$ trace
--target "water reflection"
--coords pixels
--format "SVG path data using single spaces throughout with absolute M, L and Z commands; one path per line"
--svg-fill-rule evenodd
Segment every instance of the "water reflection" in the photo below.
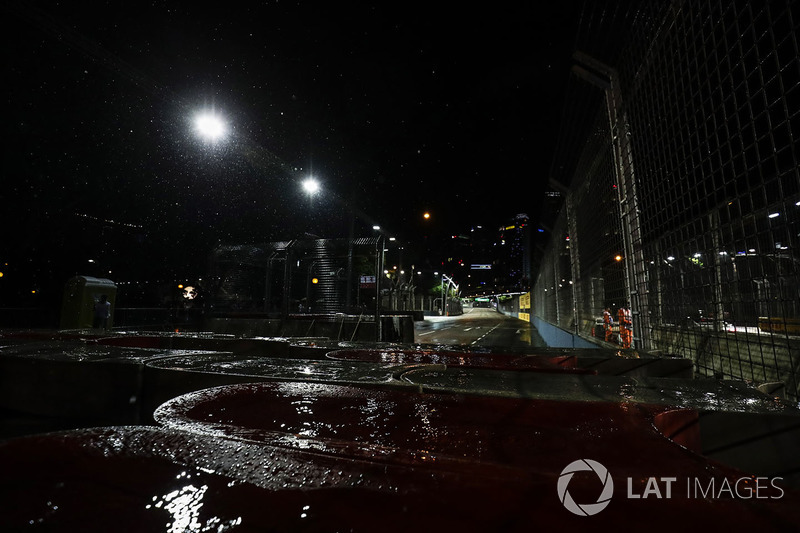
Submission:
M 170 514 L 172 520 L 167 523 L 165 531 L 169 533 L 208 532 L 208 531 L 225 532 L 241 524 L 243 518 L 225 519 L 215 516 L 210 517 L 205 520 L 201 519 L 201 509 L 204 504 L 203 499 L 209 488 L 208 485 L 203 484 L 198 487 L 193 484 L 189 484 L 163 495 L 152 497 L 152 504 L 147 504 L 146 509 L 162 509 Z M 189 479 L 193 476 L 185 471 L 178 475 L 178 479 Z
M 433 406 L 424 402 L 420 402 L 415 405 L 415 414 L 420 423 L 417 430 L 421 431 L 424 442 L 428 443 L 432 443 L 437 441 L 439 434 L 439 425 L 437 424 L 433 414 L 436 410 Z
M 168 533 L 179 533 L 189 531 L 200 531 L 202 526 L 199 521 L 200 509 L 203 505 L 202 499 L 209 486 L 205 485 L 198 488 L 190 484 L 162 496 L 153 496 L 153 503 L 145 508 L 163 509 L 170 513 L 172 520 L 167 526 Z
M 314 403 L 313 399 L 307 397 L 300 400 L 292 401 L 291 404 L 295 409 L 297 416 L 297 422 L 298 426 L 294 432 L 299 436 L 312 438 L 318 436 L 318 422 L 315 421 L 312 407 Z

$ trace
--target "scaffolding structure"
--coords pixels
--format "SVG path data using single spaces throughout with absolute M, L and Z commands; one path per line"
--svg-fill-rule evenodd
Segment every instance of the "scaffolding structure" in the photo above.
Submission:
M 378 311 L 376 295 L 381 293 L 382 288 L 383 237 L 352 239 L 310 239 L 247 245 L 228 245 L 217 247 L 211 261 L 212 278 L 214 282 L 212 301 L 213 313 L 246 314 L 284 318 L 294 314 L 370 313 Z

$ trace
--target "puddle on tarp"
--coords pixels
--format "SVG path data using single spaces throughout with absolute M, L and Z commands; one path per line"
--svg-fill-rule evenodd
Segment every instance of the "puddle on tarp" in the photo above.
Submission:
M 166 357 L 148 362 L 148 367 L 155 369 L 243 376 L 252 376 L 261 378 L 331 382 L 387 383 L 396 380 L 394 376 L 414 367 L 409 365 L 377 364 L 355 361 L 313 360 L 259 357 L 251 358 L 237 356 L 209 355 L 197 356 L 193 355 L 185 357 Z
M 0 516 L 0 528 L 7 532 L 27 528 L 84 532 L 131 531 L 411 531 L 423 525 L 425 530 L 486 531 L 530 531 L 531 523 L 543 528 L 576 529 L 585 525 L 586 518 L 569 514 L 558 500 L 556 487 L 564 456 L 539 456 L 538 467 L 510 468 L 474 461 L 404 465 L 334 453 L 309 452 L 161 428 L 121 427 L 85 430 L 0 442 L 0 460 L 5 465 L 0 490 L 5 509 Z M 584 438 L 586 449 L 611 472 L 615 485 L 614 503 L 591 520 L 598 528 L 652 527 L 653 516 L 675 516 L 699 529 L 788 529 L 798 518 L 796 501 L 763 499 L 744 502 L 730 499 L 689 498 L 622 500 L 626 476 L 695 476 L 702 481 L 732 479 L 739 473 L 680 454 L 683 468 L 674 471 L 676 455 L 664 457 L 660 448 L 648 449 L 647 459 L 638 460 L 630 454 L 631 446 L 619 451 L 605 444 L 603 436 L 591 435 Z M 570 480 L 569 492 L 580 501 L 597 491 L 597 478 L 577 475 Z
M 449 367 L 484 368 L 548 372 L 583 373 L 590 374 L 594 372 L 576 367 L 577 360 L 570 356 L 553 356 L 515 355 L 500 353 L 485 353 L 439 349 L 426 349 L 404 350 L 384 348 L 367 350 L 339 350 L 330 352 L 326 355 L 329 359 L 346 361 L 361 361 L 375 363 L 445 365 Z
M 557 505 L 557 500 L 531 506 L 540 484 L 551 481 L 546 477 L 526 477 L 495 469 L 466 467 L 457 472 L 410 468 L 295 451 L 154 428 L 105 428 L 23 439 L 0 444 L 0 460 L 9 465 L 0 484 L 0 497 L 7 507 L 0 517 L 0 526 L 7 531 L 33 527 L 71 531 L 379 531 L 408 531 L 424 523 L 426 528 L 488 531 L 501 523 L 509 531 L 527 531 L 537 512 Z M 548 523 L 547 517 L 537 523 Z
M 98 345 L 93 343 L 88 344 L 65 341 L 49 341 L 20 344 L 12 346 L 3 347 L 0 353 L 0 360 L 5 358 L 21 360 L 30 360 L 74 362 L 96 362 L 111 361 L 141 363 L 151 358 L 166 355 L 187 354 L 209 354 L 218 352 L 212 352 L 193 350 L 182 350 L 178 351 L 152 348 L 136 348 Z
M 702 410 L 721 410 L 735 412 L 788 412 L 796 410 L 781 401 L 763 394 L 743 382 L 707 379 L 641 378 L 626 376 L 610 376 L 541 374 L 534 372 L 518 372 L 488 369 L 447 368 L 443 369 L 413 369 L 403 374 L 402 379 L 420 386 L 429 391 L 446 391 L 468 394 L 595 402 L 631 402 L 664 405 Z

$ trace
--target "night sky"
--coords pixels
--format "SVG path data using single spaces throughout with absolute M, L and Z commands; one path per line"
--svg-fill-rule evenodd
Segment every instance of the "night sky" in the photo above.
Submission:
M 76 273 L 108 276 L 116 280 L 144 279 L 206 269 L 208 252 L 219 243 L 248 243 L 290 239 L 308 233 L 324 237 L 346 237 L 351 207 L 357 214 L 356 233 L 368 237 L 372 222 L 411 242 L 422 232 L 444 234 L 465 231 L 473 224 L 497 224 L 522 211 L 534 217 L 551 162 L 580 6 L 575 2 L 542 9 L 538 3 L 503 2 L 451 9 L 411 3 L 265 2 L 232 2 L 217 4 L 158 2 L 13 2 L 5 4 L 6 106 L 2 185 L 1 306 L 12 306 L 32 288 L 45 292 Z M 193 119 L 205 109 L 223 117 L 230 131 L 224 139 L 213 144 L 196 135 Z M 299 182 L 311 173 L 322 183 L 323 192 L 309 199 Z M 421 215 L 427 209 L 433 216 L 424 227 Z

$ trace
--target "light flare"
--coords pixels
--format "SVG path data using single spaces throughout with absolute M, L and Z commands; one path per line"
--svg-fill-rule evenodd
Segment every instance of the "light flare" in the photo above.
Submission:
M 211 141 L 216 141 L 221 139 L 226 135 L 227 131 L 225 122 L 217 115 L 210 112 L 206 112 L 196 116 L 195 121 L 195 126 L 197 131 L 200 136 Z

